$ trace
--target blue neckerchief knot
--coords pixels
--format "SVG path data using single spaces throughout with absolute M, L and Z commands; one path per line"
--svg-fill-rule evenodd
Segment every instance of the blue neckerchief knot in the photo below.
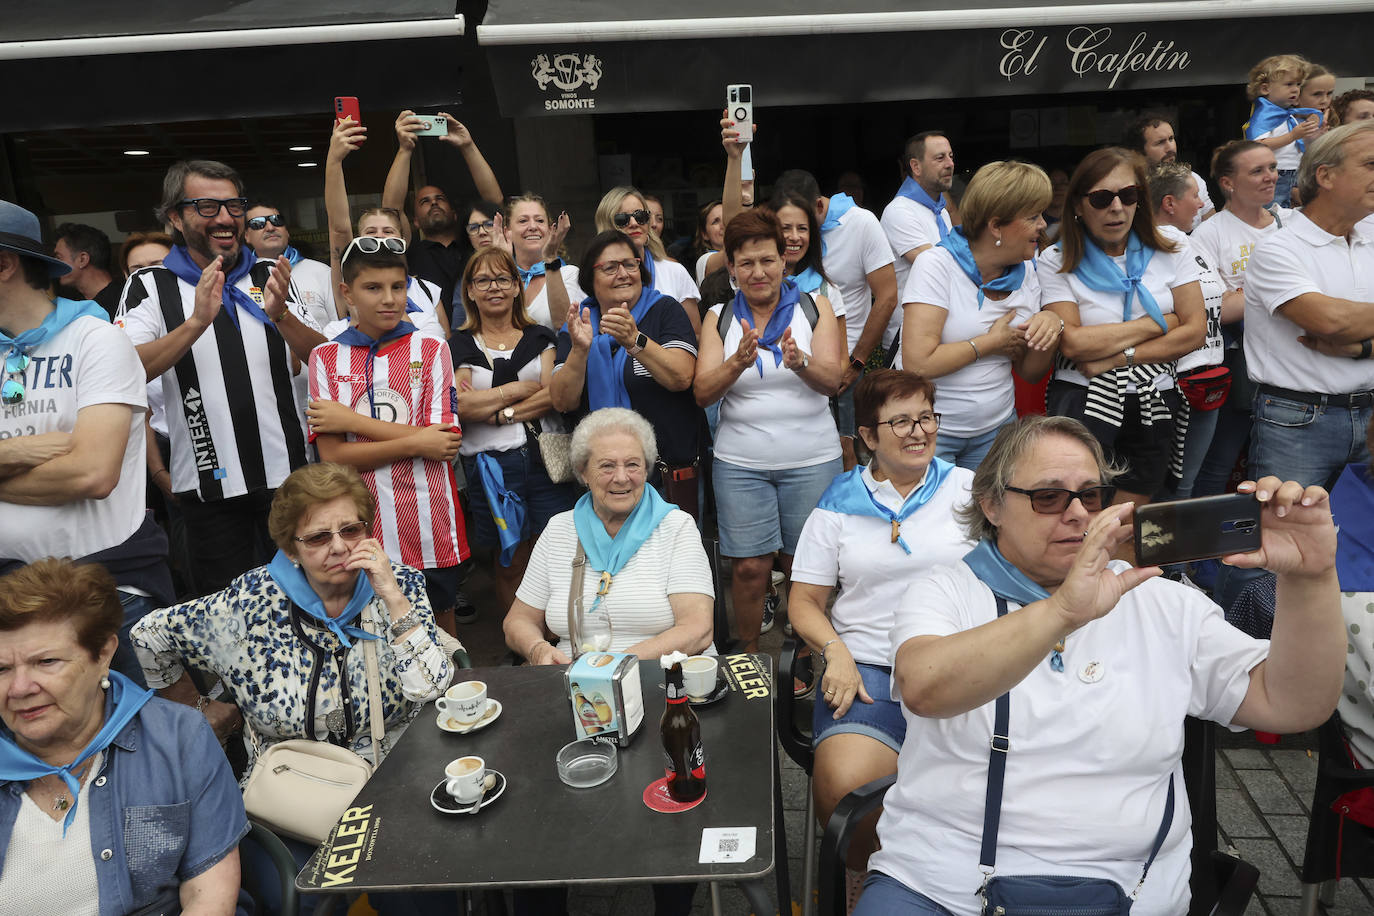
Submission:
M 541 259 L 535 263 L 532 267 L 528 269 L 517 266 L 517 269 L 522 287 L 528 286 L 532 279 L 539 276 L 544 276 L 546 271 L 545 264 Z
M 63 837 L 74 820 L 80 791 L 80 783 L 74 774 L 86 761 L 109 747 L 120 733 L 154 695 L 152 691 L 142 689 L 121 673 L 111 670 L 108 675 L 111 685 L 108 692 L 104 724 L 94 737 L 70 764 L 59 767 L 51 765 L 19 747 L 12 733 L 7 729 L 0 730 L 0 781 L 8 782 L 31 781 L 50 775 L 58 775 L 73 798 L 63 821 Z
M 24 331 L 13 338 L 0 329 L 0 362 L 12 355 L 22 355 L 30 353 L 80 317 L 86 316 L 97 317 L 108 323 L 109 314 L 95 302 L 86 300 L 77 301 L 59 297 L 54 302 L 55 307 L 38 326 Z
M 843 216 L 856 206 L 856 202 L 848 195 L 843 192 L 830 196 L 825 219 L 820 228 L 823 235 L 838 227 Z
M 377 418 L 373 377 L 373 365 L 380 348 L 392 341 L 416 332 L 417 328 L 408 322 L 402 321 L 375 341 L 351 323 L 347 328 L 334 338 L 335 341 L 350 346 L 366 347 L 368 351 L 368 358 L 365 375 L 371 417 Z
M 631 404 L 624 377 L 628 355 L 624 347 L 612 346 L 613 340 L 609 335 L 600 333 L 600 306 L 594 297 L 587 297 L 580 306 L 589 310 L 594 338 L 589 352 L 586 376 L 589 407 L 593 410 L 613 406 L 630 408 Z M 649 309 L 663 296 L 655 290 L 645 286 L 638 300 L 630 309 L 636 325 L 641 325 Z
M 934 215 L 939 235 L 939 240 L 944 241 L 951 229 L 946 225 L 945 214 L 946 207 L 943 193 L 936 198 L 932 198 L 914 178 L 908 175 L 904 180 L 898 191 L 898 195 L 913 201 L 930 210 Z
M 809 267 L 791 278 L 800 291 L 814 295 L 818 293 L 823 283 L 823 279 L 820 273 L 813 267 Z
M 1292 130 L 1298 123 L 1314 114 L 1324 118 L 1322 112 L 1317 109 L 1303 107 L 1283 108 L 1265 97 L 1255 99 L 1250 118 L 1243 126 L 1245 139 L 1254 140 L 1280 126 Z M 1305 141 L 1297 139 L 1296 144 L 1299 151 L 1305 151 Z
M 889 521 L 893 527 L 893 541 L 909 556 L 912 552 L 900 531 L 900 524 L 929 502 L 948 478 L 954 465 L 937 457 L 932 460 L 921 483 L 906 498 L 899 511 L 895 512 L 879 502 L 867 486 L 862 475 L 864 467 L 857 467 L 836 477 L 823 494 L 817 508 L 844 514 L 879 518 Z
M 1005 269 L 999 277 L 987 283 L 982 282 L 982 275 L 976 263 L 968 240 L 962 227 L 955 227 L 937 244 L 950 252 L 965 275 L 978 289 L 978 308 L 984 304 L 986 291 L 1012 292 L 1020 288 L 1025 276 L 1025 262 L 1020 262 Z
M 1368 463 L 1347 465 L 1330 492 L 1330 503 L 1334 521 L 1338 528 L 1336 563 L 1339 586 L 1343 592 L 1363 592 L 1374 591 L 1374 484 L 1371 480 Z
M 791 324 L 795 307 L 800 303 L 800 292 L 795 281 L 785 278 L 780 286 L 779 300 L 759 338 L 759 347 L 773 352 L 775 368 L 783 363 L 783 354 L 779 342 L 783 334 Z M 746 321 L 753 323 L 753 316 L 742 291 L 737 291 L 731 306 L 734 318 L 742 323 Z M 761 378 L 764 374 L 762 357 L 760 353 L 756 358 L 756 368 Z
M 1049 592 L 1028 577 L 1005 558 L 992 540 L 983 539 L 962 560 L 994 594 L 1008 600 L 1015 601 L 1023 606 L 1049 597 Z M 1060 649 L 1056 647 L 1052 652 L 1049 661 L 1051 669 L 1059 673 L 1065 671 Z
M 1085 232 L 1083 257 L 1073 273 L 1089 288 L 1101 292 L 1123 292 L 1123 321 L 1130 321 L 1132 299 L 1138 297 L 1142 309 L 1166 332 L 1168 328 L 1160 308 L 1151 292 L 1143 283 L 1143 276 L 1155 253 L 1154 249 L 1144 245 L 1136 233 L 1132 230 L 1128 236 L 1125 255 L 1125 271 Z
M 641 497 L 614 538 L 609 535 L 602 520 L 595 513 L 590 492 L 584 494 L 574 506 L 574 520 L 576 532 L 591 568 L 608 576 L 607 585 L 599 591 L 597 598 L 589 611 L 594 611 L 601 603 L 610 583 L 652 534 L 665 516 L 675 507 L 662 499 L 654 488 L 645 484 Z
M 223 307 L 237 328 L 241 328 L 239 310 L 243 309 L 266 326 L 274 324 L 259 303 L 247 292 L 239 288 L 237 284 L 249 274 L 258 259 L 251 249 L 241 245 L 237 262 L 225 273 L 222 296 Z M 170 270 L 180 279 L 194 287 L 199 283 L 203 270 L 192 261 L 184 245 L 174 246 L 164 260 L 162 266 Z
M 524 500 L 519 494 L 507 489 L 501 467 L 495 458 L 487 452 L 477 454 L 476 464 L 477 477 L 487 501 L 492 517 L 497 529 L 500 549 L 499 561 L 503 567 L 509 567 L 517 548 L 524 538 L 522 533 L 526 514 Z
M 381 637 L 352 624 L 376 595 L 366 572 L 358 571 L 353 595 L 343 611 L 336 617 L 329 616 L 320 597 L 315 592 L 302 570 L 283 552 L 279 550 L 267 567 L 268 573 L 285 595 L 305 613 L 332 631 L 345 647 L 351 648 L 355 639 L 380 639 Z
M 300 252 L 294 246 L 288 245 L 281 254 L 286 257 L 290 266 L 294 267 L 304 259 Z

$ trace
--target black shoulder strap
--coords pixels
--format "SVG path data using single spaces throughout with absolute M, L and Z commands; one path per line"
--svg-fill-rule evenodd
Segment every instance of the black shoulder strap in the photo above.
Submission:
M 819 318 L 818 307 L 813 297 L 805 291 L 801 291 L 799 304 L 812 330 L 816 328 Z M 724 340 L 727 321 L 726 312 L 727 303 L 722 304 L 721 309 L 717 314 L 717 332 L 723 342 Z

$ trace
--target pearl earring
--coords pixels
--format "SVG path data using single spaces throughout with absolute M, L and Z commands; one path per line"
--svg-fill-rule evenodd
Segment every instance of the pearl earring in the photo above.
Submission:
M 995 247 L 999 247 L 1002 245 L 1002 241 L 999 237 L 995 241 Z
M 109 689 L 111 686 L 111 682 L 108 675 L 103 676 L 100 682 L 100 687 L 103 689 Z

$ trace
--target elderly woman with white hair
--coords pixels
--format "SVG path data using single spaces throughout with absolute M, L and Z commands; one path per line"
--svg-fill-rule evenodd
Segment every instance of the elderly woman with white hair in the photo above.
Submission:
M 705 553 L 692 516 L 664 501 L 645 481 L 658 456 L 653 428 L 640 414 L 625 408 L 605 408 L 591 412 L 575 429 L 570 449 L 574 473 L 589 488 L 572 510 L 553 517 L 536 544 L 503 628 L 508 646 L 533 664 L 568 664 L 572 658 L 568 606 L 579 545 L 587 560 L 581 584 L 584 611 L 610 621 L 609 650 L 653 658 L 674 650 L 697 654 L 711 646 L 714 585 Z M 545 639 L 546 628 L 559 638 L 555 645 Z

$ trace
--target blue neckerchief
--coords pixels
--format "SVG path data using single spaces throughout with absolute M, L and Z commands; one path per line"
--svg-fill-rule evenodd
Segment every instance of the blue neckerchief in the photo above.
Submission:
M 282 254 L 287 258 L 290 266 L 294 267 L 304 259 L 300 252 L 292 246 L 288 245 L 284 250 Z
M 1020 262 L 1004 270 L 1001 276 L 985 284 L 972 254 L 969 242 L 962 227 L 956 227 L 942 238 L 938 244 L 950 252 L 963 272 L 978 289 L 978 308 L 984 304 L 986 291 L 1012 292 L 1019 289 L 1024 279 L 1025 269 L 1024 262 Z
M 819 272 L 813 268 L 809 267 L 800 273 L 795 275 L 791 278 L 799 290 L 815 295 L 822 286 L 823 280 Z
M 603 522 L 594 511 L 590 492 L 583 494 L 574 507 L 575 529 L 591 569 L 602 572 L 598 595 L 589 612 L 597 608 L 608 591 L 614 576 L 618 574 L 655 530 L 664 517 L 675 507 L 663 499 L 654 488 L 646 484 L 640 499 L 614 538 L 610 537 Z
M 0 362 L 12 354 L 21 355 L 30 353 L 75 320 L 84 316 L 98 317 L 108 323 L 110 319 L 108 313 L 95 302 L 86 300 L 77 301 L 59 297 L 53 301 L 55 307 L 38 326 L 24 331 L 13 338 L 0 329 Z
M 1124 292 L 1122 322 L 1131 320 L 1131 304 L 1133 296 L 1138 297 L 1143 310 L 1167 333 L 1167 324 L 1155 299 L 1142 282 L 1143 275 L 1154 255 L 1154 249 L 1144 245 L 1133 230 L 1127 238 L 1125 272 L 1085 232 L 1083 257 L 1073 273 L 1090 289 L 1101 292 Z
M 505 487 L 503 471 L 496 459 L 486 452 L 480 452 L 476 459 L 476 476 L 484 494 L 497 529 L 500 549 L 499 561 L 503 567 L 510 567 L 515 552 L 522 540 L 525 515 L 525 506 L 523 497 Z
M 943 193 L 936 199 L 932 199 L 914 178 L 908 175 L 899 188 L 897 194 L 921 205 L 932 211 L 937 225 L 940 241 L 944 240 L 950 232 L 942 216 L 946 210 Z
M 350 624 L 359 617 L 364 607 L 376 596 L 366 572 L 360 570 L 356 572 L 357 579 L 352 597 L 343 611 L 336 617 L 330 617 L 325 610 L 322 599 L 315 593 L 304 573 L 285 553 L 279 550 L 267 567 L 269 575 L 288 598 L 306 614 L 323 624 L 334 633 L 345 647 L 352 648 L 352 639 L 378 639 L 382 637 Z
M 247 246 L 240 245 L 238 261 L 226 273 L 222 292 L 223 307 L 237 328 L 241 327 L 238 309 L 242 309 L 269 327 L 273 324 L 259 303 L 247 292 L 238 288 L 237 283 L 247 276 L 257 260 L 256 255 Z M 194 287 L 199 283 L 203 270 L 192 261 L 184 245 L 173 246 L 161 265 L 170 270 L 179 278 Z
M 837 476 L 822 495 L 817 508 L 850 515 L 881 518 L 893 523 L 894 540 L 908 556 L 913 552 L 900 533 L 900 523 L 912 515 L 931 500 L 954 468 L 953 464 L 937 457 L 932 460 L 920 485 L 907 496 L 900 510 L 895 513 L 876 499 L 862 478 L 863 467 L 857 467 Z
M 770 350 L 774 354 L 775 367 L 783 363 L 783 354 L 778 342 L 792 321 L 794 310 L 800 301 L 800 292 L 797 285 L 793 280 L 784 278 L 780 287 L 779 300 L 759 338 L 759 348 Z M 737 291 L 731 306 L 734 318 L 740 322 L 753 321 L 753 316 L 742 291 Z M 761 354 L 756 357 L 756 369 L 763 378 L 763 363 Z
M 588 356 L 586 379 L 589 406 L 591 410 L 614 406 L 632 408 L 624 379 L 624 372 L 628 354 L 624 348 L 617 346 L 612 350 L 612 337 L 600 333 L 600 307 L 594 297 L 589 297 L 582 302 L 581 307 L 589 309 L 594 338 Z M 663 296 L 655 290 L 644 286 L 638 301 L 630 309 L 636 325 L 640 325 L 650 307 Z
M 856 206 L 856 202 L 848 195 L 842 192 L 830 197 L 825 219 L 820 228 L 822 235 L 839 226 L 841 218 L 850 210 Z
M 1280 126 L 1284 126 L 1290 130 L 1300 122 L 1313 114 L 1323 117 L 1321 111 L 1317 109 L 1300 107 L 1284 108 L 1262 96 L 1255 99 L 1250 118 L 1243 126 L 1245 139 L 1254 140 Z M 1305 150 L 1305 141 L 1297 139 L 1296 144 L 1299 150 Z
M 983 538 L 962 560 L 995 595 L 1017 602 L 1023 606 L 1049 597 L 1049 592 L 1026 576 L 1023 572 L 1006 560 L 992 541 Z M 1057 648 L 1050 654 L 1050 668 L 1059 673 L 1065 671 L 1061 651 Z
M 1334 521 L 1338 527 L 1336 567 L 1340 589 L 1347 592 L 1374 592 L 1374 484 L 1369 475 L 1369 465 L 1361 463 L 1347 466 L 1331 490 L 1330 501 Z
M 63 837 L 74 819 L 80 792 L 80 784 L 73 772 L 97 753 L 104 751 L 153 696 L 153 691 L 142 689 L 121 673 L 111 670 L 108 675 L 110 681 L 109 696 L 111 709 L 98 733 L 70 764 L 60 767 L 52 766 L 19 747 L 10 731 L 0 729 L 0 780 L 9 782 L 30 781 L 54 774 L 59 776 L 71 794 L 72 800 L 63 822 Z
M 368 359 L 365 376 L 371 417 L 377 418 L 374 395 L 373 376 L 373 364 L 380 348 L 390 342 L 418 331 L 415 326 L 403 320 L 375 341 L 352 324 L 334 338 L 335 341 L 350 346 L 366 347 L 368 351 Z
M 410 296 L 410 292 L 416 277 L 408 275 L 406 287 L 407 291 L 407 304 L 406 311 L 408 314 L 423 311 L 423 308 Z
M 529 269 L 522 268 L 517 265 L 517 269 L 522 287 L 528 286 L 532 279 L 539 276 L 544 276 L 546 271 L 544 260 L 539 260 Z

